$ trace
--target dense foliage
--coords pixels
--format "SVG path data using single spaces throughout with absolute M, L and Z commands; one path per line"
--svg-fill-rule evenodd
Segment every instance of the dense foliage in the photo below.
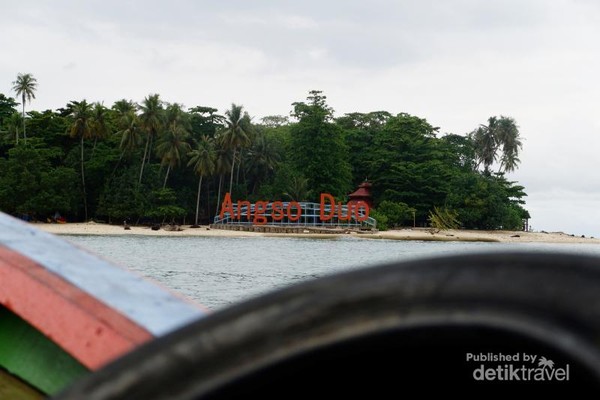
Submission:
M 488 123 L 463 136 L 452 134 L 443 135 L 423 118 L 403 113 L 395 115 L 388 112 L 352 113 L 336 118 L 321 91 L 311 91 L 306 102 L 293 103 L 290 117 L 270 116 L 255 122 L 242 106 L 234 104 L 221 115 L 213 107 L 199 106 L 186 109 L 180 104 L 163 102 L 158 94 L 151 94 L 139 103 L 127 100 L 116 101 L 110 108 L 84 100 L 71 102 L 61 109 L 25 112 L 24 101 L 33 99 L 37 82 L 27 73 L 14 82 L 17 99 L 0 94 L 0 210 L 26 218 L 44 220 L 61 215 L 71 221 L 92 219 L 117 223 L 127 220 L 140 223 L 175 221 L 186 223 L 208 223 L 217 210 L 225 192 L 232 192 L 233 199 L 266 200 L 318 200 L 320 192 L 329 192 L 341 201 L 366 178 L 373 184 L 375 214 L 383 228 L 406 225 L 427 226 L 438 209 L 455 216 L 463 227 L 481 229 L 521 229 L 522 219 L 529 216 L 523 206 L 524 188 L 506 179 L 505 174 L 518 166 L 521 143 L 515 121 L 506 117 L 490 117 Z M 498 164 L 498 172 L 491 171 Z

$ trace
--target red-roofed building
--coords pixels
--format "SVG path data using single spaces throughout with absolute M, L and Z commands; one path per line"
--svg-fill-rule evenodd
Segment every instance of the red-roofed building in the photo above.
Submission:
M 369 181 L 365 181 L 360 184 L 358 189 L 354 192 L 349 195 L 349 203 L 355 203 L 359 201 L 362 201 L 368 204 L 369 208 L 373 208 L 373 203 L 372 196 L 370 190 L 372 185 Z

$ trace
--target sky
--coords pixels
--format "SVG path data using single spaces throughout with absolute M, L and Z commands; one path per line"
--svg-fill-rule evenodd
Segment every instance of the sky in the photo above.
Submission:
M 593 0 L 372 0 L 316 1 L 258 0 L 204 1 L 184 0 L 158 1 L 32 1 L 2 1 L 0 17 L 0 92 L 14 97 L 11 87 L 18 73 L 32 73 L 39 82 L 35 100 L 27 108 L 39 111 L 63 107 L 71 100 L 101 101 L 107 106 L 122 98 L 140 101 L 149 94 L 158 92 L 163 100 L 191 106 L 212 106 L 223 112 L 232 103 L 241 104 L 256 120 L 269 115 L 289 115 L 293 102 L 305 100 L 310 90 L 321 90 L 338 117 L 350 112 L 388 111 L 394 114 L 404 112 L 424 118 L 439 129 L 440 134 L 466 134 L 496 115 L 515 118 L 524 142 L 520 167 L 507 178 L 525 186 L 532 230 L 600 237 L 600 2 Z

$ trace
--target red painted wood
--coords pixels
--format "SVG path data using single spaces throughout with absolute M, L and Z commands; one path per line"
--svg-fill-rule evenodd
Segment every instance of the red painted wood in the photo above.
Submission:
M 88 368 L 95 370 L 154 337 L 149 332 L 110 307 L 59 277 L 25 256 L 0 246 L 0 303 L 14 312 L 48 337 Z

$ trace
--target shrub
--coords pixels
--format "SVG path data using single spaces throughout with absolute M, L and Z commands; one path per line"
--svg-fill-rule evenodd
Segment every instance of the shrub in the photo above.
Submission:
M 455 229 L 459 228 L 460 224 L 458 217 L 458 213 L 445 207 L 440 209 L 440 208 L 434 206 L 434 210 L 429 212 L 429 221 L 432 227 L 441 230 Z

